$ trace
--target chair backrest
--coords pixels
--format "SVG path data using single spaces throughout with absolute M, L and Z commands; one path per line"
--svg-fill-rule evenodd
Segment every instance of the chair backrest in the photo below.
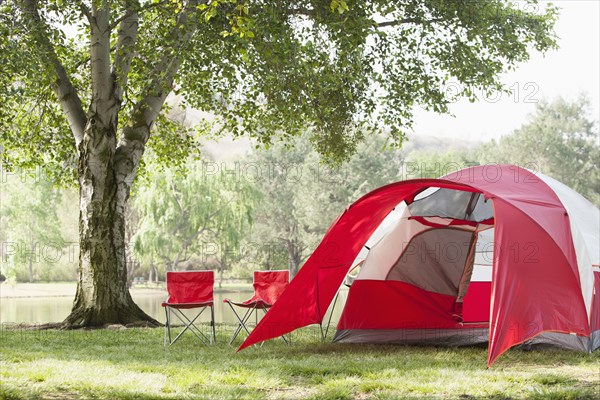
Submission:
M 213 300 L 214 276 L 214 271 L 190 271 L 174 272 L 170 271 L 166 275 L 167 290 L 169 295 L 169 303 L 183 304 L 209 302 Z
M 289 270 L 276 270 L 274 271 L 254 271 L 254 280 L 253 287 L 254 285 L 255 296 L 272 305 L 279 297 L 283 292 L 289 283 Z

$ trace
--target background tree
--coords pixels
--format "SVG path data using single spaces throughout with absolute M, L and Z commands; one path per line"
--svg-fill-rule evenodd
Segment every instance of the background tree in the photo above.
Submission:
M 137 255 L 151 262 L 162 261 L 166 271 L 176 271 L 193 257 L 204 262 L 209 255 L 218 261 L 221 274 L 227 268 L 231 256 L 238 249 L 240 240 L 250 227 L 252 210 L 255 200 L 255 193 L 252 187 L 238 176 L 216 168 L 216 164 L 197 161 L 186 168 L 186 174 L 173 168 L 151 173 L 146 184 L 135 195 L 134 206 L 139 216 L 139 228 L 133 238 L 134 248 Z
M 279 144 L 266 149 L 257 149 L 249 158 L 246 179 L 254 180 L 263 200 L 257 208 L 255 215 L 256 224 L 255 230 L 261 234 L 253 234 L 251 244 L 264 259 L 264 268 L 271 269 L 290 269 L 293 276 L 301 266 L 302 256 L 307 247 L 303 234 L 310 227 L 303 225 L 301 211 L 298 202 L 299 197 L 306 194 L 305 190 L 306 175 L 315 172 L 308 169 L 307 157 L 311 150 L 310 145 L 306 140 L 298 139 L 290 146 Z M 282 265 L 282 254 L 285 254 L 286 265 Z
M 57 214 L 61 201 L 61 193 L 53 188 L 52 183 L 37 176 L 32 176 L 25 174 L 3 176 L 0 185 L 1 200 L 0 205 L 3 224 L 3 248 L 4 252 L 2 262 L 7 276 L 15 277 L 19 281 L 33 282 L 39 280 L 50 281 L 61 272 L 60 264 L 64 262 L 65 241 L 62 234 L 60 222 Z
M 438 178 L 460 169 L 479 164 L 478 158 L 472 149 L 453 148 L 443 152 L 432 150 L 418 150 L 408 153 L 404 167 L 404 171 L 405 178 L 417 179 L 426 178 Z
M 527 59 L 530 49 L 545 51 L 556 45 L 553 29 L 557 10 L 549 4 L 543 11 L 504 1 L 448 2 L 435 0 L 398 2 L 370 1 L 349 4 L 344 0 L 318 1 L 264 1 L 250 4 L 233 0 L 200 1 L 196 0 L 151 1 L 135 0 L 59 1 L 51 0 L 16 0 L 0 4 L 0 62 L 4 69 L 0 77 L 0 128 L 7 167 L 42 164 L 57 176 L 76 178 L 80 191 L 80 255 L 79 282 L 72 312 L 65 322 L 71 326 L 125 323 L 149 318 L 134 304 L 126 287 L 125 208 L 141 159 L 148 145 L 162 158 L 177 163 L 186 157 L 193 142 L 190 135 L 176 132 L 163 118 L 166 99 L 172 91 L 183 94 L 184 107 L 194 107 L 215 114 L 219 132 L 248 135 L 268 144 L 274 136 L 292 136 L 311 126 L 311 141 L 319 153 L 336 162 L 345 159 L 354 151 L 366 127 L 387 127 L 396 144 L 401 143 L 415 105 L 445 113 L 450 99 L 443 86 L 448 79 L 456 80 L 462 89 L 455 95 L 473 97 L 476 89 L 498 89 L 502 72 Z
M 432 150 L 419 150 L 408 153 L 404 167 L 404 172 L 407 178 L 435 178 L 469 166 L 492 163 L 502 163 L 515 164 L 551 176 L 577 191 L 596 205 L 600 205 L 600 149 L 598 123 L 591 115 L 589 102 L 584 95 L 577 99 L 569 102 L 559 97 L 553 101 L 544 100 L 537 104 L 535 112 L 529 116 L 529 120 L 513 132 L 500 138 L 471 148 L 452 148 L 446 151 Z
M 345 164 L 337 166 L 329 166 L 320 164 L 318 153 L 313 152 L 307 155 L 307 169 L 309 173 L 302 175 L 305 179 L 304 186 L 305 193 L 301 196 L 301 206 L 306 217 L 306 222 L 313 226 L 318 226 L 320 231 L 316 239 L 320 241 L 325 232 L 333 221 L 349 205 L 367 193 L 381 186 L 394 182 L 399 179 L 400 168 L 403 158 L 399 150 L 386 147 L 386 139 L 379 134 L 368 134 L 363 142 L 358 145 L 357 151 Z M 319 243 L 313 240 L 314 245 Z
M 134 241 L 134 236 L 137 232 L 137 228 L 139 225 L 139 213 L 129 204 L 128 204 L 125 211 L 125 240 L 126 244 L 127 278 L 128 287 L 131 287 L 135 278 L 138 276 L 142 269 L 140 261 L 135 258 L 135 253 L 132 244 Z M 152 272 L 149 274 L 150 282 L 156 279 L 154 274 L 152 273 L 153 264 L 150 268 Z
M 380 186 L 397 180 L 402 159 L 399 152 L 385 147 L 385 139 L 379 135 L 372 134 L 366 136 L 366 140 L 358 146 L 358 151 L 347 163 L 339 166 L 327 166 L 322 164 L 317 153 L 311 149 L 309 141 L 304 137 L 294 140 L 292 149 L 282 144 L 271 147 L 267 150 L 258 149 L 249 158 L 249 163 L 255 171 L 260 171 L 255 184 L 264 200 L 257 206 L 255 231 L 261 234 L 252 236 L 262 238 L 263 243 L 255 243 L 255 248 L 263 251 L 263 268 L 270 268 L 274 263 L 276 268 L 282 268 L 282 253 L 287 253 L 287 266 L 293 274 L 297 273 L 305 259 L 316 246 L 332 222 L 346 207 L 366 193 Z
M 220 212 L 217 225 L 213 232 L 212 240 L 217 246 L 218 251 L 216 257 L 219 267 L 219 289 L 223 286 L 224 272 L 243 259 L 245 255 L 245 249 L 241 247 L 244 240 L 250 233 L 252 229 L 253 219 L 253 211 L 260 196 L 253 186 L 247 182 L 236 177 L 234 191 L 229 192 L 230 203 Z
M 600 149 L 598 123 L 591 118 L 589 101 L 583 96 L 572 102 L 559 98 L 553 101 L 542 101 L 537 104 L 535 112 L 529 117 L 529 121 L 509 135 L 504 136 L 481 147 L 478 151 L 479 163 L 512 163 L 551 176 L 577 191 L 599 207 L 600 205 Z

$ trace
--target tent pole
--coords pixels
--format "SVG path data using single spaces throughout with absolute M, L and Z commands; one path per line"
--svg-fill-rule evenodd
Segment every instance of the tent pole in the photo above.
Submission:
M 324 333 L 323 334 L 322 324 L 321 327 L 322 340 L 323 342 L 326 340 L 331 321 L 339 295 L 339 288 L 334 299 L 333 305 L 331 309 L 326 328 Z

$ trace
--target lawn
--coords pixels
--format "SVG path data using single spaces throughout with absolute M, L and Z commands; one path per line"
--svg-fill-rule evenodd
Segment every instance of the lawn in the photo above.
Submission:
M 233 326 L 218 325 L 218 343 L 212 347 L 204 347 L 191 335 L 184 335 L 180 341 L 165 351 L 162 346 L 163 329 L 136 328 L 117 330 L 35 331 L 3 326 L 0 337 L 0 399 L 27 399 L 124 398 L 129 399 L 236 398 L 279 399 L 318 398 L 322 399 L 411 398 L 505 399 L 514 398 L 600 398 L 600 351 L 591 355 L 553 349 L 528 351 L 512 350 L 500 358 L 493 368 L 486 369 L 486 349 L 479 347 L 458 348 L 414 347 L 383 345 L 343 345 L 319 342 L 318 329 L 310 328 L 293 333 L 290 347 L 277 340 L 236 353 L 226 342 Z

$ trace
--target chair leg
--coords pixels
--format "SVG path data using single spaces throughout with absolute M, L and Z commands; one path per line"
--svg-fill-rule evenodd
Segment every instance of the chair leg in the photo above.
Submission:
M 210 306 L 211 310 L 211 329 L 210 344 L 216 343 L 215 321 L 214 312 L 214 305 L 212 305 Z
M 185 331 L 189 329 L 197 338 L 203 342 L 203 344 L 207 345 L 207 343 L 204 339 L 209 340 L 199 328 L 195 326 L 194 322 L 199 318 L 204 311 L 205 311 L 206 307 L 205 307 L 191 320 L 184 314 L 178 309 L 174 309 L 174 315 L 186 326 L 170 343 L 170 345 L 174 344 L 182 335 Z
M 230 303 L 228 303 L 238 321 L 238 325 L 236 329 L 229 342 L 230 346 L 240 333 L 243 328 L 249 336 L 250 333 L 246 326 L 247 321 L 248 321 L 252 314 L 252 312 L 256 310 L 256 307 L 250 308 L 247 309 L 243 317 L 241 318 L 234 308 Z
M 281 335 L 283 336 L 280 336 L 283 341 L 288 345 L 290 344 L 289 340 L 284 336 L 286 335 Z M 263 311 L 266 316 L 267 313 L 267 309 L 264 309 L 263 307 Z M 266 342 L 262 342 L 261 345 L 265 343 Z
M 166 316 L 165 329 L 164 334 L 163 347 L 166 348 L 167 338 L 167 331 L 168 333 L 169 343 L 170 341 L 170 331 L 169 312 L 169 307 L 167 306 L 165 306 L 165 312 Z
M 247 321 L 251 314 L 251 309 L 247 309 L 244 315 L 241 319 L 237 315 L 238 321 L 239 321 L 235 331 L 230 340 L 229 345 L 231 345 L 244 327 L 245 329 L 245 322 Z
M 230 307 L 235 316 L 238 321 L 238 325 L 235 330 L 233 335 L 229 342 L 229 345 L 231 345 L 233 341 L 238 334 L 241 329 L 241 320 L 239 316 L 233 307 L 230 303 L 227 303 Z M 247 314 L 244 314 L 244 319 L 246 315 Z
M 246 332 L 249 337 L 250 333 L 250 332 L 247 327 L 246 324 L 251 316 L 253 311 L 255 313 L 255 317 L 257 321 L 257 311 L 256 306 L 252 308 L 251 308 L 248 316 L 243 322 L 242 326 L 243 328 Z

